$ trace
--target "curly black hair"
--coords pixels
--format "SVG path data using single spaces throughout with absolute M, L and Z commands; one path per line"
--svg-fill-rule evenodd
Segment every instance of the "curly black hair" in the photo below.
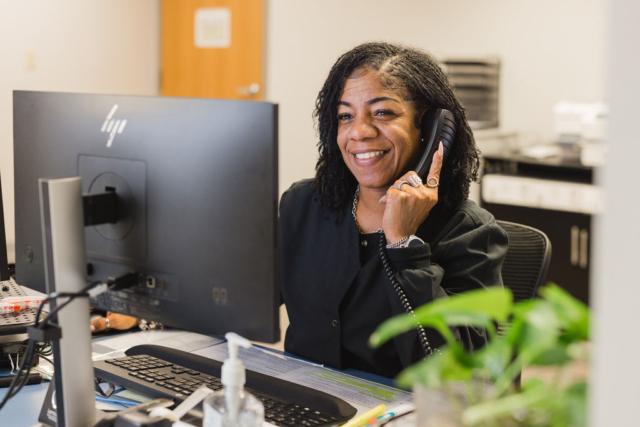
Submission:
M 361 70 L 377 70 L 381 83 L 386 87 L 403 89 L 406 99 L 413 101 L 417 112 L 415 123 L 419 129 L 421 113 L 431 108 L 446 108 L 454 114 L 457 126 L 454 144 L 442 168 L 439 191 L 439 202 L 445 210 L 453 210 L 468 198 L 470 181 L 477 180 L 479 164 L 479 154 L 463 108 L 455 97 L 447 77 L 432 57 L 425 51 L 400 45 L 379 42 L 362 44 L 343 54 L 333 66 L 317 98 L 314 114 L 319 135 L 318 149 L 319 154 L 313 188 L 321 205 L 332 211 L 336 211 L 352 200 L 357 181 L 345 163 L 337 142 L 338 124 L 337 111 L 345 80 Z

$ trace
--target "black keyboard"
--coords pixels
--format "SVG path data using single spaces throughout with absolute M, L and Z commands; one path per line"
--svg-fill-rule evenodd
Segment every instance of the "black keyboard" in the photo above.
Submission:
M 96 378 L 157 398 L 167 398 L 181 402 L 200 387 L 204 385 L 216 391 L 221 389 L 220 374 L 221 362 L 164 347 L 144 345 L 135 347 L 127 351 L 127 357 L 94 362 L 94 370 Z M 318 426 L 342 424 L 355 415 L 356 409 L 340 399 L 322 392 L 247 370 L 247 379 L 246 390 L 263 402 L 265 413 L 265 421 L 278 426 Z

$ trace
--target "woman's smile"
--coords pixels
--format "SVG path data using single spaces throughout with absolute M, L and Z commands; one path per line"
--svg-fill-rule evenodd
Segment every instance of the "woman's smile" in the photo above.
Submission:
M 387 154 L 391 150 L 387 149 L 388 150 L 379 150 L 355 151 L 351 153 L 356 157 L 356 162 L 359 166 L 364 167 L 371 165 L 381 160 L 382 157 Z

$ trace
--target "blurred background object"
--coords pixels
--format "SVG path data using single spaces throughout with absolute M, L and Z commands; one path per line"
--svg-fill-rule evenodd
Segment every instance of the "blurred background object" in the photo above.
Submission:
M 168 96 L 197 97 L 259 100 L 264 98 L 263 83 L 264 51 L 264 10 L 265 2 L 261 0 L 162 0 L 161 17 L 161 69 L 160 94 Z
M 470 127 L 475 130 L 479 129 L 498 128 L 500 121 L 499 101 L 500 97 L 500 59 L 497 57 L 479 58 L 450 58 L 442 60 L 441 63 L 454 89 L 454 93 L 465 109 Z

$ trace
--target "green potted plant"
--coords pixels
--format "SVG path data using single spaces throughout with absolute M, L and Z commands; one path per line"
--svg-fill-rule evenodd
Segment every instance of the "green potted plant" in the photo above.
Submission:
M 540 289 L 540 298 L 513 303 L 511 292 L 507 289 L 477 290 L 434 301 L 415 310 L 415 315 L 407 314 L 397 316 L 380 325 L 370 340 L 371 346 L 378 346 L 395 336 L 414 328 L 417 321 L 440 332 L 447 342 L 436 354 L 404 370 L 396 379 L 399 387 L 414 387 L 419 426 L 559 426 L 586 426 L 586 406 L 587 382 L 569 379 L 573 362 L 586 360 L 589 335 L 589 309 L 555 284 Z M 485 347 L 474 353 L 467 352 L 455 338 L 449 327 L 462 325 L 486 328 L 491 340 Z M 520 387 L 514 384 L 524 366 L 553 366 L 555 378 L 545 381 L 535 378 L 528 380 Z M 506 327 L 498 334 L 496 323 Z

